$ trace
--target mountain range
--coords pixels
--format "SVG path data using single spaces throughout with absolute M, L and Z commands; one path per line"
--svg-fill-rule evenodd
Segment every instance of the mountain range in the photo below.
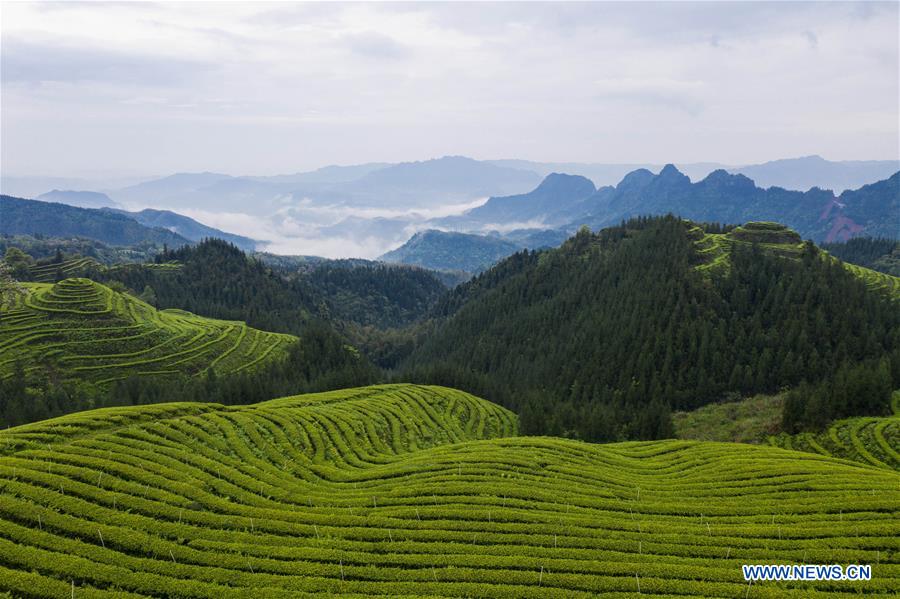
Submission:
M 760 188 L 747 176 L 716 170 L 695 184 L 671 163 L 655 174 L 644 168 L 627 174 L 618 185 L 594 189 L 589 179 L 569 175 L 551 174 L 534 190 L 525 194 L 490 198 L 486 203 L 459 216 L 442 219 L 440 225 L 466 230 L 491 229 L 497 222 L 538 221 L 546 228 L 561 227 L 573 232 L 585 224 L 596 230 L 638 215 L 671 213 L 695 220 L 728 223 L 761 220 L 778 221 L 794 228 L 805 237 L 820 241 L 836 241 L 859 235 L 898 237 L 900 229 L 900 171 L 886 179 L 835 195 L 832 191 L 815 187 L 805 192 L 788 190 L 778 187 Z
M 678 169 L 693 180 L 699 180 L 716 170 L 725 170 L 730 173 L 746 175 L 762 187 L 780 187 L 794 190 L 805 191 L 813 187 L 832 190 L 836 192 L 857 188 L 869 183 L 886 178 L 900 169 L 900 160 L 836 161 L 831 161 L 817 155 L 775 160 L 762 163 L 739 166 L 713 162 L 675 163 Z M 606 164 L 588 163 L 533 162 L 524 160 L 492 160 L 493 164 L 534 171 L 542 176 L 555 172 L 563 172 L 588 177 L 597 186 L 615 185 L 628 173 L 641 168 L 657 172 L 666 165 L 661 163 Z
M 178 247 L 192 243 L 188 239 L 167 229 L 147 227 L 126 215 L 104 209 L 80 208 L 64 204 L 23 199 L 0 195 L 0 234 L 57 237 L 67 238 L 82 237 L 117 246 L 129 246 L 148 245 Z
M 34 198 L 39 201 L 60 203 L 83 208 L 117 208 L 120 206 L 110 198 L 105 193 L 92 191 L 85 191 L 63 190 L 55 189 L 51 191 L 40 195 Z
M 137 212 L 130 212 L 122 210 L 115 210 L 115 212 L 128 216 L 143 225 L 152 228 L 163 228 L 171 231 L 189 240 L 197 242 L 209 238 L 221 239 L 233 244 L 243 250 L 251 252 L 255 250 L 257 245 L 263 242 L 246 237 L 226 232 L 205 225 L 191 218 L 166 210 L 145 209 Z
M 510 223 L 536 223 L 542 225 L 551 224 L 564 224 L 565 218 L 553 218 L 557 214 L 578 213 L 584 209 L 578 206 L 595 194 L 596 189 L 592 181 L 582 176 L 557 173 L 551 173 L 542 181 L 538 187 L 528 193 L 502 197 L 492 197 L 484 204 L 467 211 L 464 215 L 442 219 L 440 223 L 446 225 L 485 227 L 510 226 Z
M 615 185 L 628 173 L 641 168 L 657 172 L 663 167 L 663 163 L 606 163 L 542 162 L 516 159 L 478 160 L 457 156 L 446 157 L 416 162 L 392 163 L 379 162 L 345 166 L 332 165 L 312 171 L 270 176 L 234 176 L 215 172 L 179 173 L 163 177 L 94 180 L 62 177 L 0 176 L 0 188 L 5 195 L 32 198 L 55 189 L 103 191 L 117 202 L 163 202 L 161 206 L 170 199 L 191 195 L 213 202 L 215 193 L 223 195 L 227 202 L 249 197 L 255 200 L 271 200 L 274 194 L 322 194 L 323 199 L 334 200 L 344 196 L 384 195 L 389 190 L 408 196 L 423 190 L 433 194 L 442 191 L 486 196 L 523 192 L 551 173 L 560 172 L 589 178 L 597 186 Z M 719 169 L 748 176 L 764 188 L 774 186 L 803 191 L 816 187 L 833 190 L 837 193 L 885 178 L 900 169 L 900 160 L 832 161 L 816 155 L 745 165 L 731 165 L 714 162 L 675 163 L 680 170 L 696 181 Z
M 115 246 L 139 246 L 144 245 L 178 247 L 208 238 L 223 239 L 247 251 L 253 251 L 259 242 L 249 238 L 224 232 L 170 211 L 145 209 L 139 212 L 130 212 L 109 207 L 95 208 L 82 208 L 64 203 L 0 196 L 0 235 L 35 235 L 60 238 L 84 238 Z
M 210 235 L 229 240 L 248 250 L 257 245 L 246 233 L 271 241 L 259 249 L 289 253 L 372 258 L 407 242 L 412 232 L 431 229 L 480 234 L 492 232 L 522 247 L 554 246 L 584 223 L 597 229 L 638 214 L 676 213 L 689 218 L 727 222 L 777 220 L 818 241 L 833 241 L 861 235 L 897 236 L 896 161 L 833 162 L 814 156 L 725 169 L 714 163 L 671 165 L 544 163 L 515 160 L 479 161 L 457 155 L 437 159 L 396 164 L 380 163 L 327 167 L 311 172 L 260 177 L 210 172 L 176 174 L 114 189 L 87 191 L 62 191 L 60 186 L 40 198 L 85 206 L 127 207 L 140 223 L 164 226 L 193 241 Z M 155 210 L 190 208 L 211 222 L 237 223 L 233 234 L 195 224 L 180 217 L 134 211 L 148 206 Z M 544 242 L 513 240 L 513 233 L 543 231 Z M 834 192 L 850 184 L 854 189 Z
M 385 208 L 422 208 L 440 206 L 449 202 L 464 201 L 499 193 L 512 193 L 529 189 L 540 182 L 540 176 L 533 172 L 500 166 L 459 156 L 448 156 L 442 158 L 409 163 L 389 164 L 378 163 L 344 167 L 332 166 L 308 173 L 267 177 L 236 177 L 219 173 L 181 173 L 110 191 L 111 197 L 122 204 L 177 208 L 187 205 L 202 210 L 241 212 L 266 215 L 304 200 L 311 200 L 316 204 Z
M 581 176 L 550 173 L 536 189 L 528 193 L 490 198 L 487 202 L 460 215 L 435 220 L 431 223 L 448 230 L 432 230 L 414 235 L 406 244 L 382 256 L 383 260 L 415 264 L 430 268 L 479 272 L 504 257 L 524 248 L 556 247 L 583 225 L 598 230 L 639 215 L 670 213 L 700 221 L 730 223 L 758 220 L 778 221 L 794 228 L 804 237 L 821 242 L 843 241 L 859 235 L 900 239 L 900 171 L 886 179 L 836 196 L 830 191 L 814 188 L 804 193 L 775 187 L 762 189 L 746 176 L 717 170 L 695 184 L 673 165 L 666 165 L 657 175 L 646 169 L 638 169 L 626 175 L 618 185 L 596 189 L 591 181 Z M 512 230 L 505 233 L 494 229 L 498 226 L 528 226 L 537 228 Z

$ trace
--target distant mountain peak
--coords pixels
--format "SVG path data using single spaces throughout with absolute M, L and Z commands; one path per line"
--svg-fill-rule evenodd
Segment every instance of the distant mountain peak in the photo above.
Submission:
M 35 199 L 40 201 L 60 203 L 83 208 L 92 208 L 117 207 L 118 205 L 109 198 L 106 194 L 93 191 L 67 190 L 53 189 L 52 191 L 39 195 Z
M 661 170 L 659 174 L 660 176 L 664 175 L 669 176 L 676 174 L 680 175 L 683 174 L 679 170 L 675 165 L 671 163 L 667 163 Z
M 616 187 L 616 189 L 625 189 L 641 187 L 650 182 L 655 176 L 651 171 L 645 168 L 640 168 L 626 174 L 619 184 Z
M 756 189 L 756 185 L 752 179 L 740 173 L 733 174 L 723 169 L 717 169 L 712 172 L 699 183 L 706 185 L 722 186 L 727 185 L 735 187 L 745 187 L 749 189 Z
M 588 195 L 595 192 L 596 188 L 591 180 L 579 175 L 572 175 L 560 173 L 552 173 L 546 176 L 535 191 L 551 192 L 555 193 L 560 192 L 566 192 L 581 195 Z
M 679 182 L 690 183 L 690 179 L 685 175 L 673 164 L 669 163 L 663 167 L 657 176 L 658 180 L 669 182 Z

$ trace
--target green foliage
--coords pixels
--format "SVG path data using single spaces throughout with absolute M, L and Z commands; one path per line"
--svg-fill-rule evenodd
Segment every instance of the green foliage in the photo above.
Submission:
M 758 395 L 744 399 L 735 396 L 724 401 L 710 404 L 689 412 L 678 412 L 672 415 L 677 439 L 729 442 L 744 442 L 757 443 L 765 441 L 769 436 L 781 431 L 784 394 L 770 395 Z
M 6 262 L 0 261 L 0 306 L 9 303 L 11 304 L 19 300 L 26 292 L 25 288 L 17 281 L 13 271 Z M 0 323 L 3 323 L 3 316 L 0 312 Z
M 822 248 L 834 256 L 846 262 L 885 273 L 900 278 L 900 241 L 893 239 L 885 238 L 857 237 L 841 243 L 830 243 L 822 244 Z
M 728 393 L 774 393 L 805 381 L 825 381 L 844 367 L 900 352 L 900 311 L 889 295 L 870 292 L 864 281 L 778 224 L 757 222 L 719 233 L 670 216 L 638 219 L 592 234 L 584 229 L 556 251 L 521 252 L 449 293 L 434 311 L 441 320 L 411 353 L 401 379 L 448 385 L 474 392 L 520 413 L 526 433 L 559 434 L 600 441 L 667 436 L 671 428 L 661 424 L 669 409 L 690 410 L 718 400 Z
M 350 328 L 373 326 L 378 327 L 402 326 L 425 314 L 445 289 L 432 273 L 416 268 L 383 265 L 362 261 L 319 261 L 300 272 L 291 272 L 282 262 L 276 272 L 261 261 L 247 256 L 238 248 L 222 240 L 210 239 L 197 245 L 159 254 L 154 265 L 124 265 L 104 271 L 97 276 L 104 282 L 115 280 L 138 292 L 150 285 L 160 307 L 183 309 L 210 317 L 245 321 L 256 328 L 299 335 L 313 319 L 329 320 L 339 327 L 346 323 Z
M 98 385 L 79 380 L 61 380 L 56 372 L 34 371 L 26 375 L 21 362 L 15 362 L 11 376 L 0 380 L 0 426 L 18 425 L 42 420 L 78 411 L 102 407 L 146 405 L 167 402 L 212 402 L 229 405 L 253 403 L 293 393 L 321 391 L 375 383 L 379 378 L 379 372 L 354 349 L 347 346 L 326 326 L 314 322 L 301 335 L 298 342 L 289 345 L 281 355 L 275 355 L 258 346 L 260 360 L 219 377 L 213 367 L 192 376 L 176 372 L 149 376 L 144 373 L 132 374 L 108 384 Z
M 55 284 L 28 283 L 26 294 L 0 306 L 0 316 L 5 324 L 0 331 L 0 378 L 11 378 L 16 364 L 24 364 L 24 375 L 42 378 L 92 382 L 101 386 L 133 376 L 165 376 L 178 373 L 192 375 L 214 367 L 222 373 L 239 372 L 282 355 L 297 338 L 286 335 L 262 332 L 239 322 L 213 320 L 177 310 L 158 311 L 143 301 L 86 279 L 65 279 Z
M 834 420 L 848 416 L 865 415 L 881 415 L 889 413 L 892 389 L 896 386 L 895 377 L 900 370 L 900 352 L 894 352 L 889 358 L 857 364 L 843 364 L 833 376 L 822 382 L 811 384 L 804 381 L 801 385 L 787 393 L 783 409 L 782 425 L 784 432 L 793 433 L 803 430 L 821 430 Z
M 16 248 L 31 256 L 36 260 L 51 259 L 59 249 L 65 256 L 90 258 L 104 265 L 152 261 L 161 248 L 153 243 L 139 243 L 126 246 L 113 246 L 91 239 L 76 237 L 56 237 L 37 234 L 33 235 L 8 235 L 0 233 L 0 253 L 4 253 L 11 248 Z
M 849 263 L 844 263 L 844 266 L 852 273 L 861 279 L 871 290 L 884 293 L 896 299 L 900 300 L 900 277 L 887 274 Z
M 447 289 L 433 273 L 420 268 L 376 263 L 358 265 L 350 261 L 333 260 L 325 262 L 311 270 L 305 278 L 306 283 L 324 298 L 330 317 L 340 321 L 381 328 L 397 327 L 409 324 L 426 313 Z
M 874 576 L 864 589 L 875 597 L 900 593 L 900 575 L 896 563 L 896 473 L 777 448 L 678 441 L 593 445 L 562 439 L 516 437 L 516 416 L 495 405 L 447 388 L 392 385 L 286 398 L 245 407 L 185 403 L 95 410 L 0 432 L 0 592 L 29 596 L 120 597 L 294 597 L 312 593 L 359 597 L 385 596 L 570 598 L 648 594 L 666 596 L 742 597 L 749 593 L 739 567 L 745 563 L 872 563 Z M 846 583 L 767 583 L 752 586 L 752 597 L 844 596 Z
M 5 252 L 4 261 L 9 270 L 10 275 L 14 278 L 20 280 L 27 280 L 30 270 L 34 263 L 34 259 L 20 249 L 15 247 L 8 247 Z
M 175 308 L 210 317 L 228 320 L 241 320 L 256 328 L 298 335 L 319 312 L 313 292 L 303 285 L 284 281 L 261 263 L 248 257 L 238 248 L 224 241 L 213 239 L 200 244 L 162 253 L 157 256 L 155 265 L 127 264 L 106 270 L 97 276 L 100 281 L 118 281 L 139 294 L 149 286 L 156 296 L 157 305 L 163 308 Z
M 893 414 L 880 417 L 860 417 L 844 419 L 830 423 L 825 430 L 818 432 L 803 432 L 791 435 L 786 433 L 769 437 L 769 442 L 776 446 L 857 461 L 867 464 L 900 471 L 900 401 L 900 391 L 894 391 L 893 396 Z M 810 393 L 809 388 L 800 393 Z M 828 391 L 820 388 L 819 393 Z
M 471 273 L 483 271 L 498 261 L 516 252 L 522 247 L 507 240 L 491 236 L 432 230 L 427 230 L 416 234 L 400 247 L 381 256 L 381 260 L 419 266 L 436 270 L 463 271 Z

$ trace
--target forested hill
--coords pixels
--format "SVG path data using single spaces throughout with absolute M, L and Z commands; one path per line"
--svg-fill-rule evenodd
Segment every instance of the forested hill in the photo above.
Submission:
M 0 233 L 7 235 L 38 235 L 67 238 L 82 237 L 117 246 L 145 244 L 174 247 L 190 244 L 189 240 L 167 229 L 146 226 L 125 215 L 104 210 L 80 208 L 63 204 L 23 199 L 2 195 L 0 199 Z
M 231 320 L 244 320 L 251 326 L 270 331 L 299 334 L 308 323 L 319 314 L 314 293 L 303 285 L 289 283 L 274 275 L 260 262 L 250 259 L 239 249 L 224 241 L 212 239 L 192 247 L 185 247 L 156 256 L 160 266 L 153 267 L 141 264 L 123 265 L 101 272 L 96 278 L 107 283 L 116 281 L 128 288 L 144 295 L 145 300 L 161 308 L 178 308 L 209 317 Z
M 123 265 L 105 270 L 96 276 L 105 281 L 117 281 L 138 293 L 145 294 L 161 307 L 174 307 L 216 318 L 243 320 L 263 330 L 300 334 L 311 320 L 324 320 L 333 324 L 350 323 L 355 325 L 384 327 L 405 325 L 424 315 L 446 290 L 434 273 L 417 268 L 368 262 L 321 260 L 303 272 L 288 273 L 288 269 L 273 269 L 225 241 L 210 239 L 192 247 L 185 247 L 157 256 L 158 265 Z
M 146 209 L 136 212 L 130 212 L 122 210 L 114 210 L 107 208 L 106 210 L 123 214 L 148 227 L 167 229 L 192 241 L 199 242 L 203 240 L 212 238 L 224 240 L 235 245 L 243 250 L 250 252 L 254 251 L 259 241 L 247 237 L 226 232 L 203 224 L 189 217 L 167 210 Z
M 497 261 L 510 255 L 523 246 L 510 241 L 490 236 L 430 230 L 417 233 L 400 247 L 384 254 L 378 259 L 386 262 L 414 265 L 437 270 L 458 270 L 470 273 L 479 272 L 489 267 Z
M 851 239 L 846 242 L 823 244 L 823 248 L 833 255 L 847 262 L 882 272 L 891 275 L 900 277 L 900 241 L 887 238 L 858 237 Z
M 715 226 L 701 227 L 670 216 L 637 219 L 593 234 L 585 228 L 556 251 L 520 252 L 451 292 L 434 311 L 440 322 L 406 360 L 406 377 L 472 390 L 519 412 L 525 432 L 572 435 L 591 440 L 657 437 L 671 435 L 669 409 L 691 409 L 734 393 L 769 392 L 804 381 L 824 381 L 837 371 L 868 368 L 866 381 L 887 380 L 866 389 L 848 386 L 843 397 L 836 397 L 826 418 L 887 409 L 889 398 L 878 395 L 900 383 L 900 309 L 890 294 L 868 288 L 865 281 L 811 243 L 802 243 L 796 233 L 766 224 L 728 231 Z

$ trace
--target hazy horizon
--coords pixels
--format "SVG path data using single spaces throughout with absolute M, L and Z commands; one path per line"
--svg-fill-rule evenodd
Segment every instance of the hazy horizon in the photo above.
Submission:
M 417 161 L 451 154 L 481 159 L 517 158 L 536 161 L 627 164 L 714 162 L 741 165 L 816 154 L 832 160 L 891 160 L 899 158 L 898 3 L 668 3 L 286 4 L 4 3 L 2 7 L 2 148 L 0 166 L 5 176 L 53 176 L 71 178 L 149 177 L 206 171 L 259 176 L 303 172 L 334 164 Z
M 623 162 L 587 162 L 549 158 L 543 160 L 527 159 L 510 156 L 477 158 L 460 154 L 449 154 L 441 156 L 432 156 L 393 162 L 374 160 L 363 163 L 330 163 L 314 166 L 308 169 L 273 172 L 231 172 L 211 170 L 180 170 L 164 172 L 144 173 L 123 171 L 101 172 L 88 171 L 74 174 L 47 172 L 24 173 L 8 172 L 4 168 L 2 174 L 4 178 L 33 178 L 83 180 L 89 182 L 106 181 L 119 183 L 124 186 L 181 174 L 194 174 L 213 173 L 231 176 L 236 178 L 247 177 L 272 177 L 302 174 L 332 167 L 348 167 L 379 163 L 394 165 L 426 162 L 449 157 L 460 156 L 486 162 L 498 162 L 508 160 L 522 160 L 539 164 L 573 164 L 618 166 L 627 167 L 643 165 L 654 165 L 660 167 L 670 164 L 677 166 L 684 165 L 723 164 L 715 160 L 681 161 L 672 160 L 655 162 L 651 161 Z M 830 162 L 871 162 L 900 161 L 900 157 L 890 158 L 861 158 L 838 160 L 819 154 L 810 154 L 802 156 L 777 156 L 755 163 L 742 163 L 726 164 L 725 166 L 737 168 L 787 160 L 797 160 L 805 158 L 818 157 Z M 114 189 L 118 185 L 111 185 L 108 189 Z

